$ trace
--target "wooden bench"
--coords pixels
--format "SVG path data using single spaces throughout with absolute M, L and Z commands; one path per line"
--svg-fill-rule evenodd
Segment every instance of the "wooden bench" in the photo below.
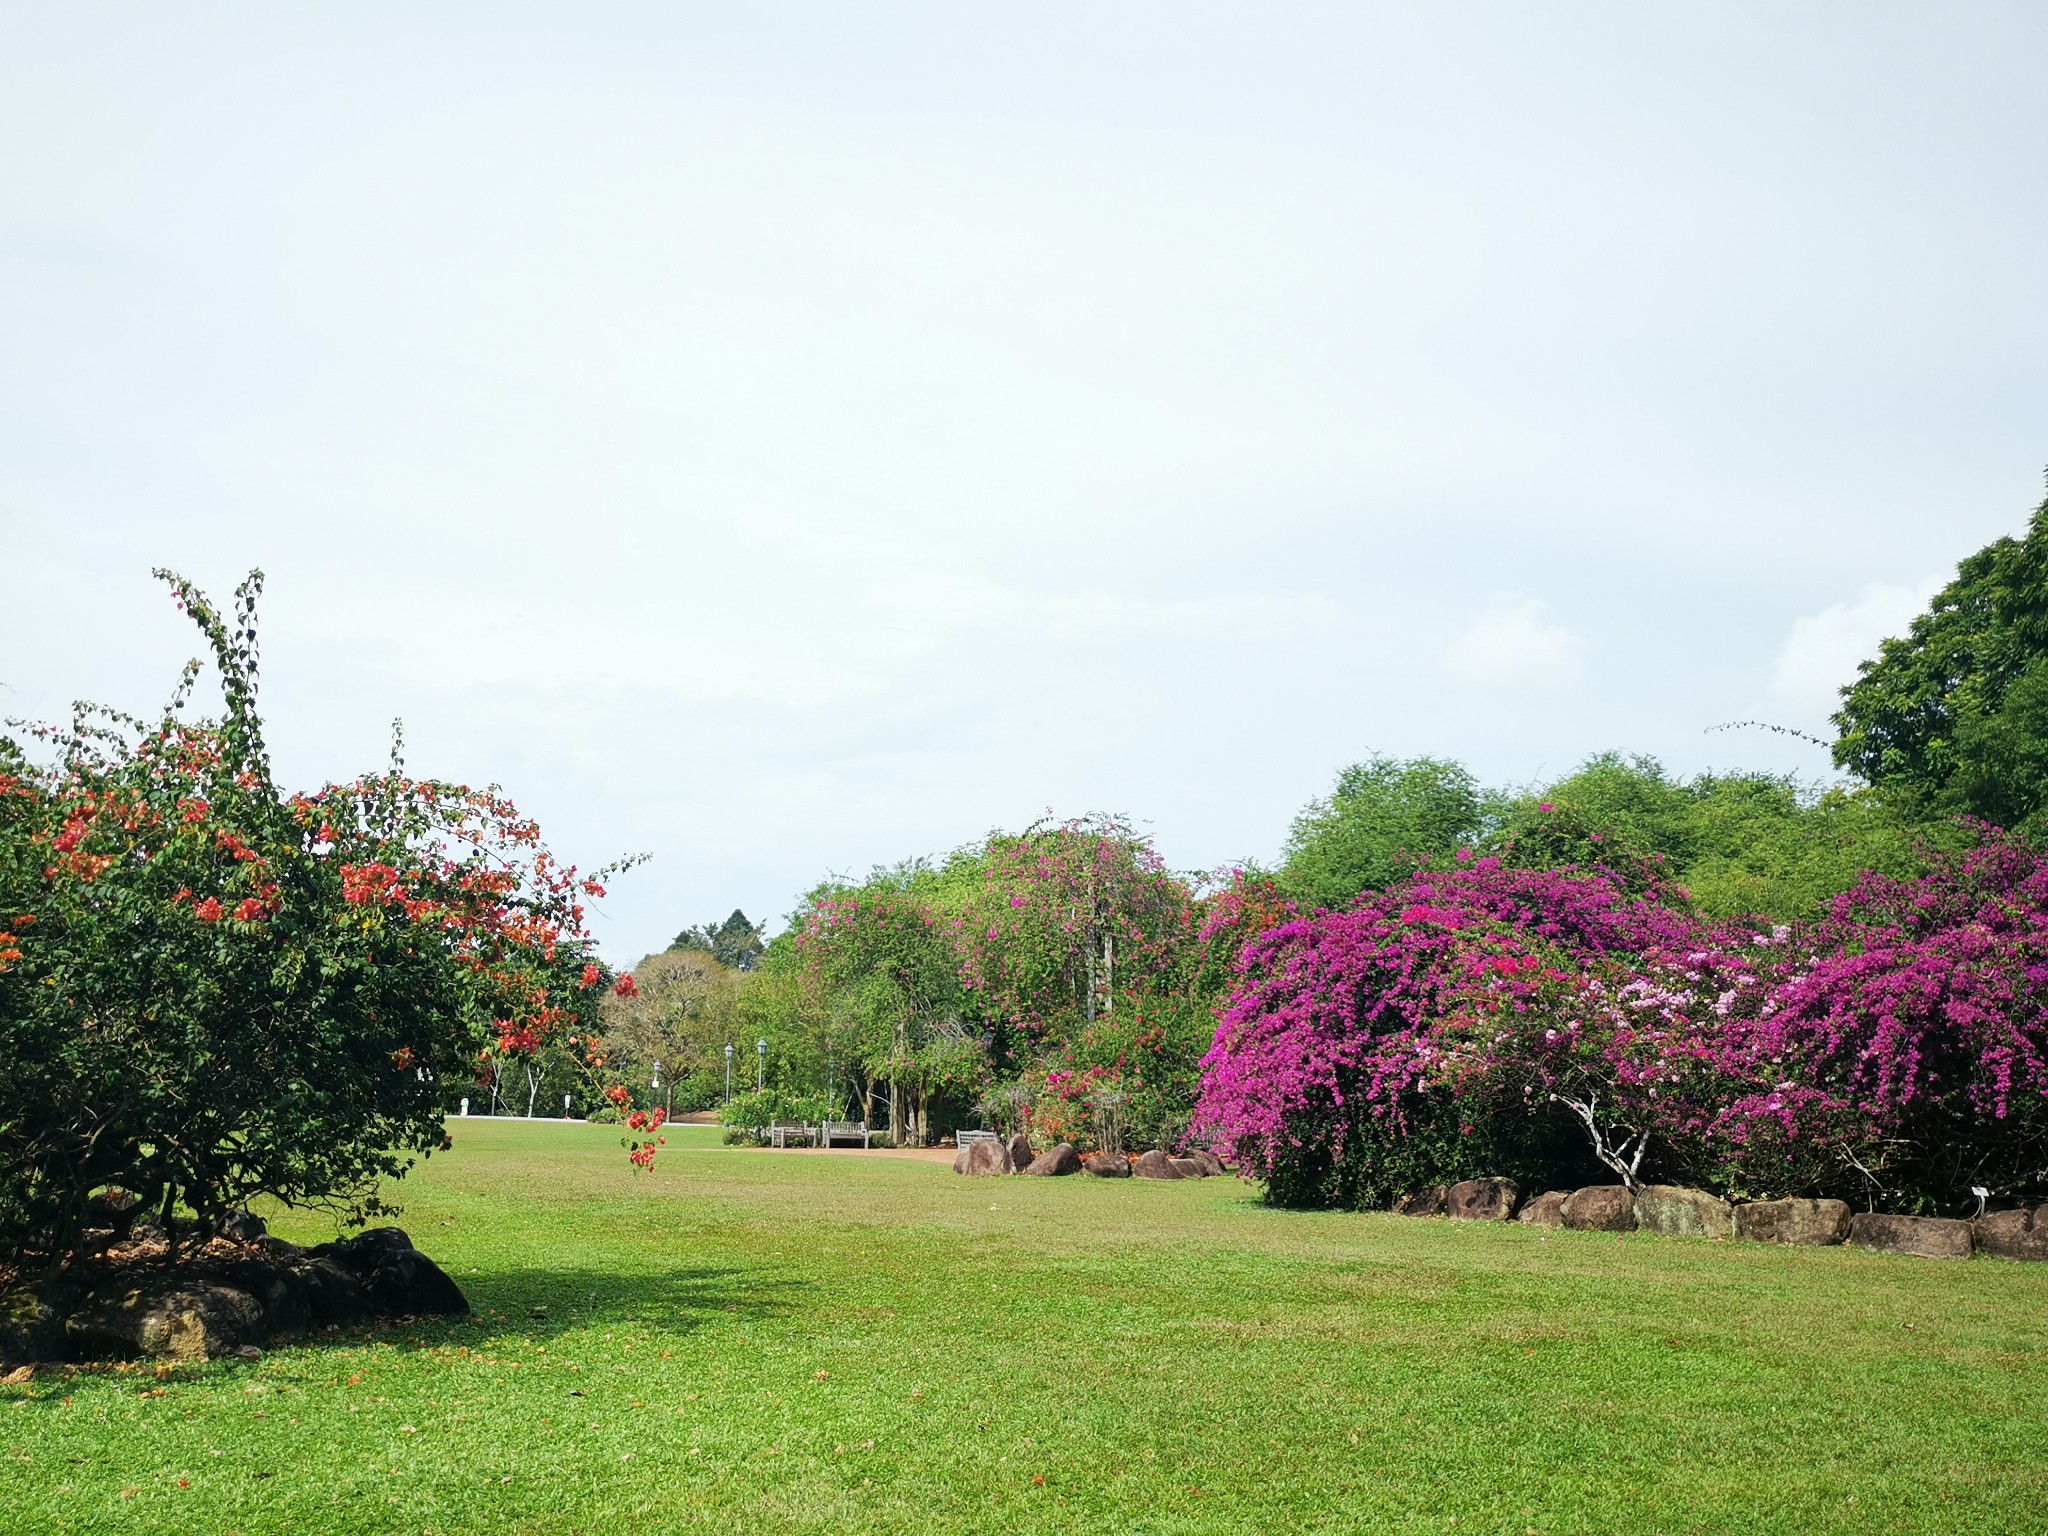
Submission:
M 807 1122 L 779 1120 L 771 1122 L 766 1131 L 766 1135 L 773 1148 L 786 1149 L 792 1140 L 800 1139 L 804 1144 L 811 1145 L 816 1144 L 816 1137 Z
M 829 1148 L 836 1139 L 850 1141 L 858 1137 L 864 1150 L 868 1149 L 871 1133 L 865 1121 L 859 1122 L 839 1120 L 822 1122 L 818 1145 Z

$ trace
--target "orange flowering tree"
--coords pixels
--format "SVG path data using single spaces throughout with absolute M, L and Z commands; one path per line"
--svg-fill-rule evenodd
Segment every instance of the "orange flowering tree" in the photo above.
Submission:
M 596 1005 L 607 986 L 631 989 L 592 960 L 583 911 L 611 871 L 585 875 L 553 858 L 535 825 L 497 791 L 409 778 L 401 767 L 302 794 L 274 785 L 256 705 L 258 669 L 254 606 L 262 577 L 253 572 L 226 615 L 181 577 L 159 571 L 206 639 L 223 686 L 220 717 L 192 722 L 182 709 L 200 670 L 193 662 L 170 706 L 154 721 L 83 707 L 69 728 L 29 727 L 23 743 L 0 737 L 0 1125 L 0 1250 L 61 1262 L 74 1250 L 94 1193 L 116 1186 L 143 1196 L 167 1223 L 181 1204 L 206 1222 L 258 1195 L 334 1210 L 351 1222 L 385 1211 L 378 1186 L 445 1144 L 443 1112 L 490 1062 L 569 1042 L 593 1069 L 601 1062 Z

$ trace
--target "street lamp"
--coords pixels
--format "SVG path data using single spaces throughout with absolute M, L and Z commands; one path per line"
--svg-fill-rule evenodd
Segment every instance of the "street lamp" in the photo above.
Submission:
M 732 1097 L 732 1067 L 734 1052 L 734 1046 L 729 1041 L 724 1048 L 726 1071 L 726 1079 L 725 1100 L 729 1103 Z
M 765 1060 L 767 1045 L 765 1038 L 757 1039 L 757 1093 L 765 1087 Z
M 659 1100 L 661 1093 L 662 1085 L 660 1073 L 660 1064 L 657 1058 L 653 1064 L 653 1075 L 651 1085 L 653 1099 Z

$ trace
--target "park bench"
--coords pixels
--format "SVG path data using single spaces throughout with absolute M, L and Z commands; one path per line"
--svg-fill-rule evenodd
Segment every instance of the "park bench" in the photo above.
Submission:
M 830 1147 L 835 1139 L 849 1141 L 858 1137 L 864 1150 L 869 1146 L 870 1131 L 865 1121 L 857 1122 L 844 1120 L 824 1121 L 820 1127 L 819 1146 Z
M 767 1138 L 772 1146 L 779 1149 L 785 1148 L 794 1140 L 800 1140 L 806 1144 L 815 1144 L 814 1134 L 807 1122 L 778 1120 L 772 1122 L 767 1129 Z

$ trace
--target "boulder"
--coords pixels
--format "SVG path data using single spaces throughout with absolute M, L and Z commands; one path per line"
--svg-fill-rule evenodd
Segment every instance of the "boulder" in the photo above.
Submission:
M 1131 1165 L 1123 1155 L 1103 1152 L 1097 1152 L 1082 1161 L 1086 1172 L 1097 1177 L 1116 1178 L 1127 1178 L 1131 1176 Z
M 217 1225 L 216 1230 L 220 1236 L 237 1243 L 251 1243 L 267 1234 L 267 1227 L 263 1219 L 245 1210 L 236 1210 L 228 1213 Z
M 1453 1220 L 1472 1221 L 1476 1220 L 1493 1221 L 1507 1220 L 1512 1216 L 1519 1197 L 1519 1187 L 1514 1181 L 1502 1178 L 1477 1178 L 1463 1181 L 1449 1187 L 1445 1194 L 1444 1211 Z
M 1026 1174 L 1036 1176 L 1063 1176 L 1080 1172 L 1082 1163 L 1072 1143 L 1062 1142 L 1032 1160 L 1022 1171 Z
M 313 1256 L 332 1259 L 360 1283 L 375 1311 L 381 1316 L 464 1315 L 471 1309 L 457 1284 L 430 1259 L 413 1248 L 407 1235 L 395 1227 L 369 1229 L 352 1239 L 322 1245 L 310 1251 Z
M 1847 1242 L 1870 1250 L 1936 1258 L 1970 1258 L 1973 1248 L 1971 1222 L 1958 1220 L 1901 1216 L 1858 1212 L 1851 1220 Z
M 1625 1185 L 1583 1187 L 1574 1191 L 1562 1202 L 1560 1208 L 1563 1225 L 1571 1230 L 1609 1232 L 1626 1232 L 1634 1230 L 1636 1223 L 1634 1195 Z
M 1020 1133 L 1007 1140 L 1004 1144 L 1011 1172 L 1023 1173 L 1036 1158 L 1027 1135 Z
M 1010 1151 L 1002 1142 L 986 1139 L 977 1139 L 970 1142 L 956 1153 L 954 1168 L 957 1173 L 979 1176 L 1006 1175 L 1012 1171 Z
M 1638 1190 L 1634 1204 L 1635 1223 L 1640 1230 L 1678 1237 L 1716 1239 L 1730 1237 L 1733 1231 L 1732 1207 L 1729 1203 L 1705 1191 L 1676 1186 L 1648 1185 Z
M 110 1188 L 88 1199 L 85 1225 L 89 1228 L 105 1228 L 111 1232 L 116 1243 L 126 1240 L 135 1224 L 146 1216 L 138 1195 L 119 1188 Z
M 291 1263 L 291 1270 L 302 1286 L 309 1325 L 317 1327 L 349 1325 L 368 1317 L 373 1311 L 369 1296 L 355 1275 L 331 1258 L 323 1256 L 308 1256 Z
M 1795 1198 L 1741 1203 L 1735 1206 L 1733 1215 L 1735 1235 L 1742 1240 L 1797 1245 L 1829 1245 L 1842 1243 L 1848 1237 L 1851 1215 L 1848 1206 L 1840 1200 Z
M 1392 1207 L 1393 1213 L 1411 1216 L 1431 1216 L 1443 1214 L 1447 1196 L 1446 1186 L 1432 1186 L 1421 1191 L 1400 1197 Z
M 1985 1213 L 1973 1222 L 1976 1249 L 1992 1256 L 2022 1261 L 2048 1261 L 2048 1204 L 2034 1208 Z
M 41 1294 L 35 1291 L 21 1290 L 0 1296 L 0 1369 L 60 1359 L 66 1354 L 65 1305 L 76 1299 L 70 1296 Z
M 168 1274 L 156 1283 L 92 1293 L 65 1324 L 71 1354 L 82 1359 L 131 1359 L 140 1356 L 164 1360 L 203 1361 L 229 1355 L 263 1335 L 263 1312 L 258 1301 L 238 1289 L 205 1281 L 182 1283 Z
M 1203 1178 L 1209 1176 L 1206 1167 L 1198 1160 L 1182 1156 L 1173 1156 L 1169 1160 L 1174 1168 L 1185 1178 Z
M 1521 1223 L 1549 1227 L 1558 1227 L 1563 1225 L 1562 1207 L 1570 1192 L 1550 1191 L 1534 1197 L 1523 1205 L 1516 1219 Z
M 1131 1164 L 1132 1175 L 1141 1178 L 1172 1180 L 1182 1179 L 1184 1175 L 1165 1152 L 1155 1149 L 1140 1154 Z
M 1204 1148 L 1196 1148 L 1185 1152 L 1183 1156 L 1199 1165 L 1202 1169 L 1205 1176 L 1222 1176 L 1226 1171 L 1221 1161 L 1212 1150 Z

